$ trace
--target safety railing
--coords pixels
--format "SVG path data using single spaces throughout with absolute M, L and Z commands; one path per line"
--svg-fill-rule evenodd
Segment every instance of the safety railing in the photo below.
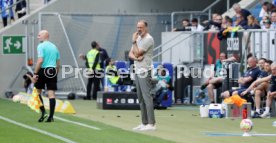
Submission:
M 232 52 L 235 48 L 239 56 L 239 62 L 247 63 L 244 61 L 240 61 L 245 59 L 246 55 L 249 53 L 258 58 L 265 58 L 276 62 L 276 41 L 275 43 L 276 35 L 276 30 L 268 30 L 254 29 L 250 30 L 242 30 L 237 32 L 238 37 L 226 37 L 222 40 L 217 39 L 217 32 L 211 32 L 207 31 L 201 32 L 191 32 L 187 31 L 183 32 L 166 32 L 162 34 L 162 44 L 153 49 L 158 52 L 152 57 L 155 58 L 160 57 L 158 61 L 170 62 L 174 64 L 178 64 L 184 62 L 193 62 L 199 60 L 204 63 L 209 64 L 214 62 L 213 59 L 218 59 L 218 53 L 223 51 L 227 53 L 230 51 Z M 194 38 L 197 35 L 202 35 L 201 39 L 195 41 Z M 176 60 L 179 59 L 183 59 L 183 57 L 189 57 L 192 58 L 185 61 Z M 200 54 L 196 54 L 196 50 L 200 50 Z M 194 53 L 194 57 L 190 55 Z M 188 36 L 180 37 L 184 35 Z M 180 55 L 181 57 L 177 56 Z
M 12 23 L 11 22 L 11 16 L 10 15 L 12 13 L 13 13 L 14 16 L 13 8 L 17 6 L 16 5 L 24 1 L 25 0 L 20 0 L 16 2 L 11 5 L 10 5 L 3 10 L 1 8 L 0 15 L 2 15 L 3 11 L 8 11 L 9 12 L 9 16 L 10 16 L 9 19 L 10 17 L 9 22 L 8 20 L 9 23 L 8 24 Z M 30 14 L 30 0 L 26 0 L 26 13 L 29 14 Z M 11 9 L 12 11 L 13 12 L 10 11 Z
M 182 14 L 182 15 L 186 14 L 186 15 L 188 14 L 190 19 L 194 18 L 193 17 L 193 15 L 208 15 L 208 18 L 211 19 L 211 11 L 213 7 L 214 6 L 219 2 L 222 0 L 216 0 L 204 9 L 201 11 L 180 11 L 172 12 L 171 15 L 171 29 L 174 29 L 175 17 L 176 14 Z M 208 14 L 206 13 L 208 10 Z

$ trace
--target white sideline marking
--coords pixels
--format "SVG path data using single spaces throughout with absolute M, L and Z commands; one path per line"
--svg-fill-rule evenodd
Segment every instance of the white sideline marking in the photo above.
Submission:
M 41 133 L 46 135 L 60 140 L 68 143 L 76 143 L 76 142 L 63 137 L 49 132 L 36 128 L 20 123 L 10 119 L 4 117 L 0 115 L 0 119 L 1 119 L 7 122 L 20 126 L 24 128 L 25 128 Z
M 83 123 L 73 121 L 66 119 L 60 117 L 54 116 L 54 118 L 62 121 L 74 124 L 78 125 L 92 129 L 97 130 L 102 130 L 100 128 L 93 126 L 88 125 Z
M 254 136 L 276 136 L 276 134 L 251 134 Z

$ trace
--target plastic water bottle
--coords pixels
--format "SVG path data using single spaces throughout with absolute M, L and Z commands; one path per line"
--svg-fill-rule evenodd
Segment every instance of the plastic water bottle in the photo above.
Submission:
M 108 86 L 105 86 L 104 89 L 105 92 L 108 92 L 109 88 L 108 90 Z
M 247 108 L 244 108 L 242 111 L 242 119 L 247 119 Z
M 108 90 L 109 92 L 113 92 L 114 90 L 114 88 L 112 86 L 108 85 Z
M 128 85 L 126 90 L 127 92 L 131 92 L 131 88 L 130 85 Z
M 275 120 L 272 124 L 272 126 L 276 127 L 276 122 Z

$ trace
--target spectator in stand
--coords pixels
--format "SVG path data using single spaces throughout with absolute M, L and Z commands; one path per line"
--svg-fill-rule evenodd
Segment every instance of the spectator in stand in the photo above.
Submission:
M 262 29 L 267 30 L 271 29 L 271 21 L 269 19 L 263 22 L 264 23 L 264 27 L 262 27 Z
M 242 28 L 246 29 L 260 29 L 261 28 L 258 21 L 254 16 L 250 15 L 247 17 L 248 24 Z
M 247 10 L 246 9 L 242 9 L 238 3 L 233 4 L 233 7 L 232 7 L 234 10 L 236 14 L 237 16 L 237 14 L 241 14 L 242 15 L 244 20 L 247 20 L 247 17 L 252 14 Z
M 268 5 L 267 7 L 268 2 L 263 2 L 261 1 L 263 0 L 259 0 L 260 2 L 261 3 L 262 3 L 262 7 L 260 13 L 259 12 L 259 17 L 262 18 L 265 16 L 269 16 L 268 9 Z
M 237 13 L 236 16 L 236 22 L 235 20 L 234 25 L 235 27 L 239 26 L 243 28 L 245 28 L 247 25 L 247 21 L 248 20 L 244 19 L 244 15 L 243 17 L 241 13 Z
M 14 15 L 13 8 L 9 6 L 12 6 L 13 4 L 13 0 L 1 0 L 0 3 L 0 5 L 2 17 L 3 26 L 6 27 L 8 24 L 9 17 L 11 20 L 12 21 L 14 21 Z
M 221 29 L 222 20 L 222 16 L 218 14 L 216 14 L 216 17 L 212 20 L 208 22 L 204 29 L 204 31 L 208 31 L 206 30 L 213 31 L 217 31 Z
M 265 29 L 265 26 L 264 21 L 270 20 L 269 21 L 271 25 L 270 17 L 268 16 L 263 16 L 261 22 L 260 20 L 260 25 L 262 29 Z
M 190 23 L 189 19 L 183 19 L 182 22 L 182 28 L 174 28 L 173 31 L 191 31 L 190 24 Z
M 269 16 L 271 13 L 271 12 L 276 10 L 276 8 L 272 3 L 265 1 L 267 2 L 263 2 L 261 11 L 260 12 L 259 17 Z
M 221 27 L 221 29 L 226 29 L 228 27 L 232 27 L 233 22 L 231 18 L 228 16 L 224 16 L 222 20 Z
M 48 4 L 51 0 L 44 0 L 44 4 Z
M 16 12 L 18 16 L 18 20 L 19 19 L 25 15 L 26 15 L 26 9 L 27 3 L 26 5 L 26 0 L 16 0 L 17 4 L 16 5 L 15 12 Z
M 202 23 L 204 27 L 207 26 L 208 23 L 215 20 L 215 19 L 218 14 L 217 13 L 213 13 L 212 15 L 212 19 L 210 21 L 208 20 L 203 21 Z
M 193 20 L 192 18 L 191 25 L 191 31 L 203 31 L 204 27 L 198 23 L 198 19 L 194 18 Z
M 272 25 L 271 23 L 271 29 L 276 29 L 276 11 L 273 11 L 271 15 L 271 21 Z

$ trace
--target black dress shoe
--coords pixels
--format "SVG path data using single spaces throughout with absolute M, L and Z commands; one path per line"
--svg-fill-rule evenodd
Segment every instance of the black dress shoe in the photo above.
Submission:
M 39 118 L 38 122 L 43 122 L 44 120 L 44 119 L 49 115 L 45 114 L 43 115 Z
M 54 122 L 54 119 L 53 118 L 49 118 L 44 122 Z
M 87 100 L 91 100 L 91 97 L 85 97 L 82 99 Z

